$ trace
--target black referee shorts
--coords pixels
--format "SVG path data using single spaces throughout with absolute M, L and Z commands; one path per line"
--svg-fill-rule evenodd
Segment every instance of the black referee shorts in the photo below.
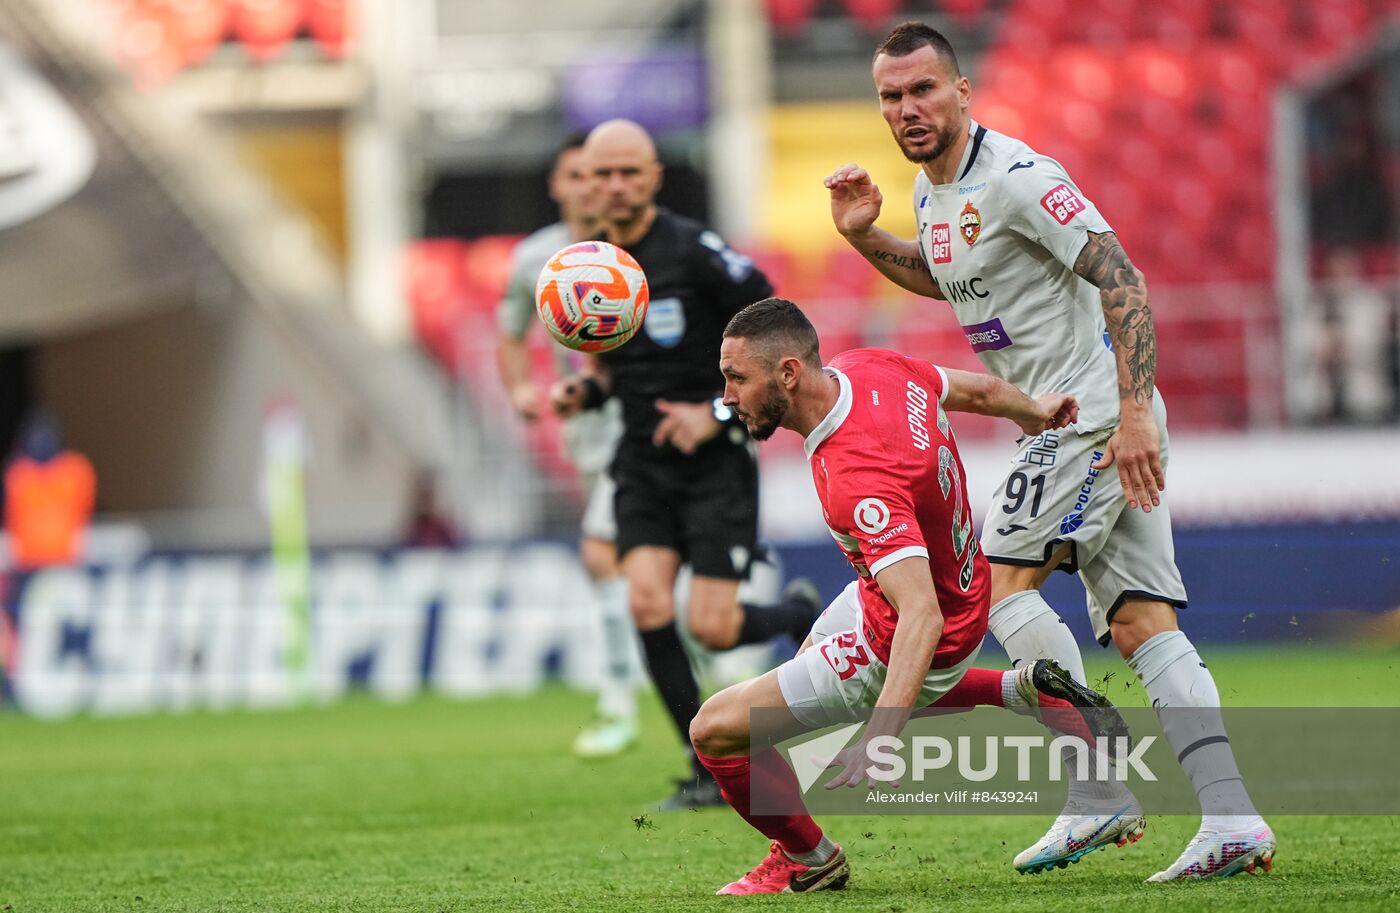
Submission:
M 658 546 L 676 550 L 696 575 L 726 579 L 744 579 L 757 539 L 758 489 L 757 462 L 747 435 L 737 445 L 723 432 L 689 457 L 668 448 L 624 440 L 619 446 L 611 471 L 616 485 L 615 505 L 619 559 L 636 546 Z

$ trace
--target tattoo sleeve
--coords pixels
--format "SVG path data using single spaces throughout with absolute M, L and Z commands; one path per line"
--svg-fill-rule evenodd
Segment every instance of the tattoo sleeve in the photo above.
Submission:
M 871 252 L 871 257 L 894 266 L 926 274 L 928 271 L 922 259 L 901 255 L 890 251 L 877 249 Z
M 1100 289 L 1105 321 L 1117 356 L 1120 398 L 1146 406 L 1152 399 L 1157 357 L 1155 331 L 1144 278 L 1130 261 L 1114 233 L 1090 233 L 1088 242 L 1074 264 L 1074 272 Z

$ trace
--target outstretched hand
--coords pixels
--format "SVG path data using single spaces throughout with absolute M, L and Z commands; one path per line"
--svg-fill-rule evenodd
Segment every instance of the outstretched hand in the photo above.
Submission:
M 1117 430 L 1105 445 L 1103 456 L 1091 465 L 1096 469 L 1105 469 L 1114 464 L 1118 465 L 1120 481 L 1130 508 L 1141 508 L 1145 514 L 1160 503 L 1160 493 L 1165 487 L 1165 478 L 1160 456 L 1160 436 L 1155 420 L 1150 412 L 1139 416 L 1124 416 Z
M 847 164 L 840 167 L 824 180 L 824 185 L 830 192 L 832 217 L 838 231 L 844 236 L 859 235 L 870 230 L 880 214 L 883 198 L 879 189 L 864 168 L 854 164 Z
M 1034 399 L 1040 413 L 1036 417 L 1018 423 L 1024 433 L 1033 436 L 1048 430 L 1058 430 L 1078 421 L 1079 406 L 1077 400 L 1072 394 L 1062 393 L 1046 393 Z
M 842 768 L 838 774 L 825 784 L 825 789 L 833 790 L 843 786 L 854 788 L 863 786 L 872 791 L 882 784 L 897 789 L 899 782 L 888 780 L 878 780 L 872 775 L 873 767 L 868 754 L 868 733 L 837 754 L 827 765 L 827 769 Z
M 549 392 L 550 405 L 557 417 L 566 419 L 578 414 L 582 409 L 585 391 L 583 385 L 581 376 L 575 375 L 554 382 L 551 386 Z

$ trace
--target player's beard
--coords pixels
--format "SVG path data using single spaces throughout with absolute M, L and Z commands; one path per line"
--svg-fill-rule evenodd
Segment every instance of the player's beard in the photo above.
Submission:
M 930 130 L 930 135 L 933 139 L 933 144 L 922 151 L 910 151 L 901 139 L 899 143 L 901 150 L 908 161 L 919 164 L 935 160 L 950 148 L 956 139 L 958 131 L 958 124 L 950 124 L 940 131 Z
M 764 441 L 770 438 L 781 425 L 791 407 L 791 400 L 776 380 L 770 380 L 762 401 L 758 404 L 757 411 L 751 414 L 750 434 L 756 441 Z
M 623 203 L 608 207 L 600 217 L 599 222 L 608 222 L 617 230 L 625 234 L 645 217 L 649 204 L 645 202 L 637 204 Z

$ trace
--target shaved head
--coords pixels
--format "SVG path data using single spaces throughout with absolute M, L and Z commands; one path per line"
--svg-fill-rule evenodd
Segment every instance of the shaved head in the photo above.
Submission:
M 630 120 L 619 118 L 603 122 L 593 129 L 588 135 L 584 144 L 585 152 L 591 154 L 613 154 L 620 153 L 636 156 L 647 162 L 655 163 L 657 157 L 654 143 L 649 133 L 638 124 Z
M 609 240 L 625 247 L 639 239 L 649 228 L 655 216 L 655 197 L 661 185 L 662 173 L 652 138 L 644 128 L 631 120 L 615 119 L 597 125 L 584 142 L 585 167 L 598 185 L 598 215 Z

